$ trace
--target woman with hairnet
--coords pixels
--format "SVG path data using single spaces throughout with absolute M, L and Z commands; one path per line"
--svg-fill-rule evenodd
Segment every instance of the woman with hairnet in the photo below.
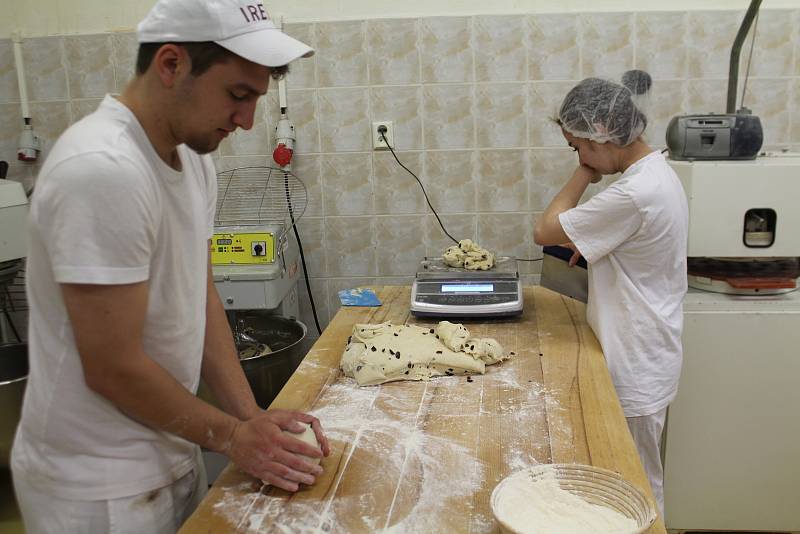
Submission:
M 682 359 L 681 333 L 683 324 L 682 301 L 687 289 L 686 260 L 688 221 L 687 202 L 681 184 L 661 153 L 651 148 L 643 138 L 647 119 L 637 104 L 650 88 L 651 77 L 643 71 L 629 71 L 623 76 L 622 84 L 596 78 L 584 79 L 566 95 L 556 119 L 568 144 L 578 155 L 579 163 L 572 176 L 535 223 L 534 240 L 541 245 L 567 244 L 574 252 L 571 266 L 583 255 L 589 264 L 589 289 L 587 319 L 602 346 L 610 373 L 638 451 L 663 515 L 663 473 L 659 449 L 667 408 L 676 395 Z M 577 204 L 589 185 L 618 172 L 620 178 L 583 204 Z

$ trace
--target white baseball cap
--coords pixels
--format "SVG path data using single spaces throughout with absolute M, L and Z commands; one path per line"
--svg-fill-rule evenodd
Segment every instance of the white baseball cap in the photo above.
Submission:
M 256 0 L 159 0 L 137 27 L 138 43 L 191 42 L 212 41 L 229 50 L 235 54 L 255 63 L 270 67 L 283 66 L 298 58 L 311 56 L 315 53 L 311 47 L 287 35 L 277 28 L 262 4 Z

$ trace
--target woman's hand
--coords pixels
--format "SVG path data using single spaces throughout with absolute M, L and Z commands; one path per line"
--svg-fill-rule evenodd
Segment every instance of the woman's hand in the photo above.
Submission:
M 567 242 L 560 245 L 563 247 L 568 248 L 573 251 L 573 255 L 571 257 L 569 261 L 569 267 L 575 266 L 580 259 L 582 255 L 573 242 Z
M 597 183 L 602 180 L 603 176 L 599 172 L 592 168 L 586 165 L 581 164 L 574 173 L 579 175 L 584 178 L 591 183 Z

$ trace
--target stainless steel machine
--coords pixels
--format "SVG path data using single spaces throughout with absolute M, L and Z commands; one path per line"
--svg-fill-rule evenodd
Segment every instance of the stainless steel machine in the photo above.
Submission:
M 796 384 L 800 371 L 800 291 L 796 291 L 800 268 L 800 210 L 795 206 L 800 195 L 800 154 L 770 154 L 748 161 L 670 161 L 685 187 L 690 213 L 688 254 L 690 290 L 684 302 L 684 359 L 678 394 L 669 410 L 663 449 L 665 473 L 665 517 L 668 530 L 800 531 L 800 513 L 796 510 L 800 497 L 800 469 L 796 444 L 800 439 L 800 389 Z
M 520 315 L 523 308 L 522 287 L 516 259 L 512 257 L 497 257 L 494 268 L 484 271 L 475 271 L 446 266 L 441 258 L 425 258 L 421 262 L 412 285 L 411 313 L 418 316 L 476 318 Z

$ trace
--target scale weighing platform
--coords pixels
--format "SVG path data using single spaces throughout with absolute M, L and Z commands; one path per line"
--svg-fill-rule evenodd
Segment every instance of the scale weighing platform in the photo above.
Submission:
M 522 287 L 516 259 L 511 257 L 497 257 L 495 267 L 486 271 L 475 271 L 450 267 L 444 264 L 441 258 L 426 258 L 421 261 L 411 290 L 411 313 L 416 316 L 439 317 L 470 317 L 474 318 L 512 316 L 521 314 L 523 307 Z

